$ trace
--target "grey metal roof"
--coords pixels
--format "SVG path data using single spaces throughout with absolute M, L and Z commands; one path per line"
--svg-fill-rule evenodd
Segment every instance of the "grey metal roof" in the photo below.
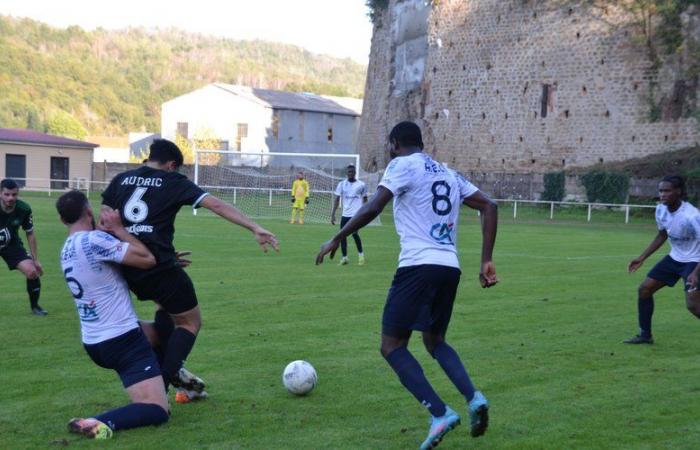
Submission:
M 31 144 L 55 146 L 59 146 L 91 149 L 99 145 L 83 141 L 62 137 L 25 129 L 16 129 L 0 128 L 0 142 L 7 142 L 25 144 Z
M 252 88 L 243 86 L 218 83 L 214 85 L 225 91 L 245 98 L 256 103 L 263 104 L 274 109 L 282 109 L 323 113 L 353 116 L 360 116 L 357 112 L 340 104 L 332 99 L 314 94 L 306 93 L 296 93 L 279 91 L 266 89 Z

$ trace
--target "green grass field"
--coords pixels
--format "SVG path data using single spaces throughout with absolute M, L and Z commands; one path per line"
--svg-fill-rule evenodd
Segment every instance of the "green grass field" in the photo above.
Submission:
M 66 423 L 73 416 L 87 416 L 128 402 L 115 373 L 94 366 L 80 345 L 78 317 L 60 272 L 57 255 L 66 234 L 53 209 L 53 198 L 27 197 L 34 209 L 41 260 L 45 269 L 41 304 L 51 313 L 45 318 L 29 315 L 24 280 L 16 273 L 0 271 L 2 353 L 0 357 L 0 448 L 103 448 L 316 449 L 416 449 L 427 432 L 427 412 L 406 392 L 378 352 L 381 312 L 399 250 L 390 215 L 382 217 L 383 225 L 362 231 L 368 265 L 339 267 L 332 261 L 318 267 L 312 265 L 317 248 L 335 230 L 329 225 L 292 226 L 281 220 L 262 223 L 278 234 L 282 247 L 279 254 L 262 254 L 248 233 L 206 214 L 194 217 L 185 209 L 178 218 L 176 247 L 193 251 L 194 264 L 189 270 L 198 291 L 205 324 L 187 366 L 207 381 L 210 399 L 195 404 L 173 405 L 172 420 L 164 426 L 117 433 L 111 442 L 97 443 L 67 434 Z M 448 435 L 439 448 L 584 449 L 697 448 L 700 431 L 700 361 L 697 343 L 700 325 L 685 309 L 682 288 L 665 289 L 656 297 L 655 346 L 631 347 L 620 342 L 636 332 L 636 287 L 645 274 L 627 275 L 626 263 L 646 246 L 656 232 L 651 224 L 513 222 L 504 209 L 494 260 L 502 283 L 487 291 L 477 285 L 480 237 L 474 213 L 465 214 L 459 237 L 463 276 L 448 338 L 465 361 L 475 382 L 491 401 L 491 426 L 484 438 L 471 439 L 465 424 Z M 288 361 L 305 358 L 316 367 L 321 381 L 310 396 L 299 398 L 286 393 L 281 384 L 281 373 Z M 439 394 L 467 420 L 464 401 L 415 339 L 411 346 Z M 151 303 L 136 304 L 141 317 L 152 318 Z M 644 273 L 662 253 L 642 267 Z M 350 256 L 356 261 L 352 241 Z

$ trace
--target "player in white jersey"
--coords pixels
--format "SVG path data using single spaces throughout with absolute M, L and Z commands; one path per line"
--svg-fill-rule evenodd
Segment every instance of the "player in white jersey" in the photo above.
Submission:
M 700 272 L 700 212 L 685 200 L 685 181 L 679 176 L 669 176 L 662 179 L 658 186 L 661 203 L 656 208 L 657 235 L 641 255 L 630 262 L 628 268 L 629 273 L 636 271 L 644 261 L 668 240 L 672 250 L 653 267 L 638 289 L 638 319 L 640 331 L 638 335 L 623 342 L 630 344 L 653 344 L 652 329 L 651 325 L 654 308 L 653 294 L 664 286 L 673 287 L 681 277 L 683 278 L 687 310 L 700 319 L 700 292 L 698 288 L 698 280 Z
M 67 285 L 74 298 L 80 320 L 82 340 L 86 352 L 98 366 L 116 370 L 132 403 L 126 406 L 105 412 L 90 418 L 75 418 L 68 423 L 69 431 L 92 438 L 105 439 L 112 437 L 113 431 L 165 423 L 169 417 L 165 386 L 156 356 L 140 326 L 130 298 L 128 285 L 121 274 L 120 265 L 143 269 L 152 268 L 156 262 L 155 257 L 140 241 L 128 233 L 122 224 L 118 211 L 103 211 L 99 230 L 95 230 L 94 217 L 86 196 L 78 191 L 69 191 L 57 200 L 56 207 L 62 221 L 68 227 L 69 233 L 60 255 L 62 268 Z
M 356 179 L 356 169 L 354 165 L 347 166 L 347 179 L 340 181 L 336 187 L 334 204 L 331 214 L 331 224 L 335 225 L 336 219 L 336 212 L 342 198 L 342 206 L 343 206 L 340 226 L 341 230 L 345 225 L 357 212 L 363 204 L 367 202 L 367 189 L 365 183 Z M 358 265 L 364 265 L 365 261 L 361 238 L 356 230 L 352 235 L 356 245 L 358 253 Z M 347 239 L 345 238 L 340 241 L 342 257 L 339 265 L 348 265 L 347 248 Z
M 389 136 L 389 151 L 392 159 L 375 194 L 331 240 L 323 244 L 315 262 L 321 264 L 325 255 L 333 257 L 341 240 L 376 218 L 393 197 L 394 203 L 394 220 L 401 247 L 399 266 L 388 294 L 383 314 L 381 352 L 403 384 L 431 412 L 432 418 L 428 436 L 419 448 L 428 449 L 437 445 L 445 434 L 460 423 L 459 415 L 444 404 L 427 380 L 420 365 L 407 348 L 413 330 L 421 331 L 426 349 L 437 361 L 468 403 L 472 437 L 482 436 L 488 425 L 488 403 L 483 394 L 475 389 L 459 356 L 444 340 L 450 319 L 460 276 L 456 245 L 459 207 L 462 203 L 480 211 L 483 236 L 480 278 L 482 287 L 491 287 L 498 282 L 492 258 L 497 226 L 497 205 L 457 173 L 440 164 L 424 153 L 420 128 L 412 122 L 402 122 L 395 126 Z

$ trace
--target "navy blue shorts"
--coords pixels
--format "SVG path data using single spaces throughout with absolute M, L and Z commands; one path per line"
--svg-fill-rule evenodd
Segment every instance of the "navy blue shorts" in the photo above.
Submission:
M 84 348 L 93 361 L 101 367 L 116 370 L 125 388 L 145 380 L 162 375 L 156 356 L 140 327 L 113 338 L 96 344 L 84 344 Z
M 683 278 L 684 282 L 684 289 L 686 292 L 689 288 L 687 281 L 688 277 L 698 264 L 697 262 L 689 262 L 687 263 L 679 262 L 667 255 L 662 259 L 651 269 L 647 275 L 647 277 L 660 281 L 671 287 L 675 285 L 680 278 Z
M 406 338 L 411 330 L 423 331 L 439 335 L 445 335 L 451 316 L 461 273 L 459 269 L 451 267 L 438 265 L 420 265 L 399 268 L 394 277 L 384 308 L 382 323 L 382 334 L 399 338 Z

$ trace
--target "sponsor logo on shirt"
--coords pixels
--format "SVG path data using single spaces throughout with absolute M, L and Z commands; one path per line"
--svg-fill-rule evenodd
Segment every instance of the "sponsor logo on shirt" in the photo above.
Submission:
M 147 225 L 138 224 L 134 224 L 126 228 L 126 229 L 130 234 L 135 235 L 139 235 L 142 233 L 152 233 L 153 231 L 153 226 Z
M 100 319 L 97 313 L 97 306 L 94 300 L 88 303 L 84 303 L 77 305 L 79 316 L 81 321 L 86 322 L 90 322 L 95 321 Z
M 11 235 L 8 228 L 4 228 L 0 230 L 0 249 L 1 249 L 8 245 L 11 239 Z
M 454 240 L 453 242 L 452 236 L 454 229 L 454 223 L 437 223 L 432 226 L 430 231 L 430 235 L 438 244 L 445 245 L 454 245 Z

